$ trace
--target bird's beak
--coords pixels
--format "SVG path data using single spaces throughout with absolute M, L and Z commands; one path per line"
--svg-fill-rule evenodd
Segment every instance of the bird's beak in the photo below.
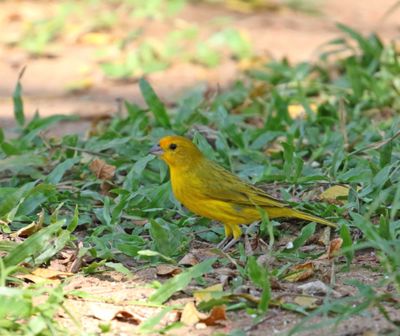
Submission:
M 162 148 L 161 148 L 159 144 L 154 145 L 150 150 L 149 153 L 155 155 L 162 155 L 164 152 Z

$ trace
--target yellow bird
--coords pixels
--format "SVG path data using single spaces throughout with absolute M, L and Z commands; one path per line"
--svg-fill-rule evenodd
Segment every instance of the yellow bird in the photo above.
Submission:
M 322 218 L 293 209 L 287 204 L 268 195 L 265 191 L 242 180 L 216 163 L 206 158 L 202 153 L 189 139 L 179 136 L 166 136 L 160 140 L 158 144 L 151 148 L 150 153 L 160 156 L 169 166 L 172 189 L 175 196 L 185 207 L 194 213 L 223 223 L 226 237 L 233 236 L 236 240 L 242 235 L 239 225 L 251 223 L 261 219 L 260 208 L 264 209 L 270 218 L 284 217 L 289 218 L 296 218 L 315 222 L 336 228 L 336 224 Z

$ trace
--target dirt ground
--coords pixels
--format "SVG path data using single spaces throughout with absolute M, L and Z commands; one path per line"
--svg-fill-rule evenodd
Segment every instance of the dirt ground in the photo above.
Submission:
M 31 117 L 37 110 L 44 116 L 55 114 L 81 115 L 87 118 L 77 123 L 66 123 L 59 132 L 81 132 L 88 126 L 90 118 L 97 115 L 114 113 L 117 109 L 116 99 L 121 98 L 133 101 L 140 104 L 142 100 L 137 83 L 118 83 L 105 79 L 102 74 L 95 70 L 91 72 L 92 87 L 79 94 L 70 93 L 66 88 L 73 82 L 82 79 L 82 68 L 93 68 L 95 46 L 73 44 L 65 48 L 53 58 L 30 58 L 20 50 L 0 46 L 0 126 L 8 130 L 13 124 L 12 94 L 20 68 L 27 66 L 23 81 L 26 114 Z M 248 35 L 257 54 L 262 55 L 266 54 L 276 59 L 287 57 L 294 62 L 314 59 L 318 54 L 318 49 L 326 42 L 338 36 L 339 32 L 334 23 L 338 22 L 348 25 L 364 33 L 375 31 L 386 41 L 400 36 L 400 10 L 394 11 L 382 21 L 383 16 L 395 2 L 394 0 L 319 0 L 320 15 L 312 15 L 302 12 L 295 12 L 287 9 L 276 12 L 265 11 L 244 15 L 209 6 L 189 5 L 181 15 L 182 19 L 200 24 L 205 30 L 210 19 L 229 15 L 232 19 L 232 25 Z M 147 77 L 164 101 L 172 102 L 187 89 L 200 84 L 224 87 L 237 78 L 239 71 L 234 62 L 228 61 L 213 69 L 207 69 L 198 65 L 176 64 L 167 70 Z M 4 34 L 12 33 L 12 20 L 18 12 L 33 13 L 48 10 L 52 2 L 16 1 L 0 1 L 0 26 Z
M 79 115 L 83 117 L 82 121 L 64 124 L 56 133 L 84 132 L 93 117 L 104 114 L 113 114 L 117 109 L 117 100 L 121 98 L 143 104 L 137 83 L 119 83 L 108 80 L 95 71 L 91 74 L 95 85 L 82 93 L 70 93 L 66 89 L 70 83 L 81 78 L 81 67 L 91 67 L 94 60 L 92 46 L 72 45 L 54 58 L 30 58 L 19 50 L 0 46 L 0 126 L 10 131 L 14 124 L 11 98 L 20 69 L 27 66 L 23 80 L 25 111 L 30 118 L 38 109 L 43 116 L 55 114 Z M 321 45 L 338 36 L 339 32 L 335 25 L 336 21 L 348 25 L 364 33 L 375 30 L 386 41 L 400 36 L 400 10 L 394 12 L 381 23 L 382 18 L 395 0 L 321 0 L 321 14 L 316 16 L 285 10 L 278 13 L 262 12 L 245 15 L 229 12 L 235 26 L 247 32 L 258 54 L 267 54 L 276 59 L 287 57 L 293 62 L 315 59 Z M 88 331 L 98 332 L 100 323 L 110 323 L 112 332 L 107 335 L 135 335 L 135 319 L 109 319 L 118 311 L 125 310 L 140 320 L 153 315 L 158 309 L 133 305 L 130 300 L 141 300 L 149 296 L 152 290 L 146 283 L 158 279 L 152 269 L 136 274 L 134 279 L 126 279 L 119 272 L 89 276 L 78 275 L 72 278 L 66 289 L 85 291 L 96 295 L 97 299 L 89 300 L 67 299 L 66 307 Z M 200 84 L 225 87 L 239 75 L 239 70 L 235 63 L 229 61 L 214 69 L 206 69 L 200 66 L 177 64 L 165 71 L 147 76 L 156 91 L 165 102 L 172 102 L 187 89 Z M 251 318 L 243 312 L 228 314 L 228 323 L 224 326 L 202 329 L 198 327 L 174 329 L 173 335 L 190 334 L 194 336 L 209 335 L 217 332 L 226 333 L 237 328 L 245 330 L 248 335 L 282 335 L 300 320 L 300 315 L 272 308 L 264 321 L 250 329 Z M 366 315 L 355 317 L 342 324 L 335 330 L 323 330 L 328 335 L 384 335 L 392 329 L 389 324 L 377 311 L 371 311 Z M 357 279 L 363 282 L 376 283 L 383 275 L 367 270 L 357 262 L 350 273 L 339 273 L 335 289 L 351 296 L 355 289 L 344 284 L 345 280 Z M 7 1 L 0 1 L 0 27 L 7 31 L 7 19 L 18 9 L 24 7 L 35 10 L 46 10 L 42 2 Z M 204 23 L 210 18 L 226 14 L 223 10 L 212 7 L 190 5 L 181 16 L 193 22 Z M 59 319 L 67 326 L 75 328 L 66 313 L 60 313 Z M 390 311 L 393 319 L 400 320 L 400 312 Z M 305 335 L 320 335 L 321 331 L 303 333 Z M 174 320 L 177 313 L 171 313 L 166 317 Z M 112 298 L 114 302 L 102 302 L 104 298 Z M 370 267 L 377 261 L 369 260 Z
M 137 327 L 142 321 L 160 312 L 160 308 L 145 306 L 139 303 L 150 296 L 154 291 L 149 285 L 152 281 L 165 281 L 169 277 L 159 277 L 155 268 L 148 268 L 136 273 L 133 279 L 129 279 L 119 273 L 109 272 L 89 276 L 77 275 L 69 279 L 65 291 L 79 290 L 93 295 L 93 298 L 78 299 L 71 296 L 65 303 L 66 309 L 76 317 L 79 325 L 84 326 L 86 332 L 98 332 L 100 324 L 109 324 L 111 328 L 111 335 L 138 335 Z M 227 334 L 235 330 L 242 330 L 247 335 L 256 336 L 285 335 L 301 320 L 302 316 L 293 312 L 272 307 L 259 323 L 253 324 L 251 316 L 243 311 L 227 313 L 227 320 L 220 321 L 217 326 L 208 326 L 198 323 L 193 326 L 184 326 L 171 330 L 169 334 L 178 336 L 190 334 L 194 336 L 212 335 L 220 333 Z M 386 335 L 393 335 L 394 327 L 382 315 L 377 309 L 369 309 L 361 315 L 352 317 L 339 325 L 329 325 L 322 329 L 305 331 L 296 335 L 320 336 L 322 330 L 328 335 L 346 336 L 355 335 L 365 336 Z M 350 272 L 337 273 L 335 283 L 332 287 L 337 298 L 342 298 L 356 295 L 357 290 L 347 283 L 350 280 L 370 285 L 377 284 L 382 278 L 382 273 L 369 270 L 378 266 L 377 259 L 373 253 L 367 252 L 358 255 L 355 259 Z M 273 298 L 284 298 L 289 300 L 301 292 L 301 285 L 315 280 L 321 275 L 315 275 L 311 280 L 295 283 L 280 283 L 281 288 L 273 290 Z M 196 290 L 196 286 L 188 286 L 183 297 L 179 294 L 173 296 L 168 305 L 184 305 L 193 300 L 191 293 Z M 180 312 L 173 310 L 162 319 L 160 326 L 180 320 Z M 60 322 L 71 330 L 78 330 L 67 314 L 62 313 L 57 317 Z M 400 312 L 389 305 L 384 306 L 392 320 L 400 321 Z M 219 281 L 218 274 L 220 270 L 216 269 L 216 273 L 206 276 L 207 281 Z M 320 319 L 314 318 L 305 325 L 320 323 Z M 382 288 L 384 292 L 392 291 L 390 288 Z M 233 275 L 235 266 L 231 265 Z M 339 262 L 336 267 L 341 267 Z

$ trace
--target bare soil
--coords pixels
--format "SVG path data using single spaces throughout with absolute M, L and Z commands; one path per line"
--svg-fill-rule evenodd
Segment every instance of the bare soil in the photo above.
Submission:
M 124 83 L 107 80 L 96 66 L 96 47 L 79 43 L 71 43 L 56 49 L 54 57 L 32 58 L 19 49 L 0 46 L 0 126 L 8 130 L 14 123 L 11 97 L 19 72 L 23 66 L 28 66 L 23 81 L 26 115 L 31 117 L 37 110 L 44 116 L 55 114 L 77 115 L 89 117 L 104 114 L 113 114 L 117 109 L 116 99 L 120 98 L 143 103 L 137 83 Z M 386 41 L 399 37 L 400 29 L 400 10 L 393 11 L 382 21 L 383 17 L 395 2 L 394 0 L 351 0 L 320 0 L 319 5 L 320 14 L 312 15 L 302 12 L 296 12 L 286 9 L 276 12 L 264 11 L 243 15 L 212 6 L 190 4 L 180 16 L 185 21 L 198 23 L 207 32 L 207 23 L 214 18 L 230 16 L 232 27 L 238 28 L 250 37 L 254 51 L 259 55 L 268 55 L 276 60 L 285 57 L 294 62 L 311 60 L 317 58 L 319 48 L 328 41 L 339 36 L 340 32 L 335 25 L 338 21 L 366 34 L 374 30 Z M 164 102 L 173 102 L 187 89 L 199 84 L 226 87 L 239 75 L 240 70 L 234 62 L 228 60 L 216 68 L 209 69 L 193 64 L 175 64 L 165 71 L 149 75 L 148 78 Z M 0 3 L 0 26 L 4 35 L 13 34 L 15 18 L 28 18 L 51 10 L 55 2 L 49 1 L 15 1 L 7 0 Z M 83 132 L 89 124 L 88 118 L 76 123 L 68 123 L 55 131 L 60 133 Z M 87 77 L 87 71 L 92 82 L 91 88 L 78 94 L 69 92 L 67 88 L 73 83 Z M 154 30 L 163 32 L 168 31 L 168 26 L 154 24 Z M 135 28 L 135 20 L 130 20 L 130 30 Z

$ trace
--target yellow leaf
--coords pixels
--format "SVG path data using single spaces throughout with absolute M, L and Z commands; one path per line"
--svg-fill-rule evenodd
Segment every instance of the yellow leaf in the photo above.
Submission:
M 283 279 L 290 282 L 296 282 L 305 280 L 309 278 L 314 275 L 314 264 L 311 262 L 307 262 L 300 265 L 296 265 L 290 268 L 287 275 Z
M 89 32 L 80 37 L 79 41 L 82 43 L 92 45 L 97 45 L 97 46 L 109 44 L 112 42 L 113 38 L 111 34 L 99 32 Z
M 199 312 L 195 306 L 194 302 L 188 302 L 185 306 L 182 312 L 181 318 L 181 322 L 186 325 L 188 326 L 192 326 L 199 322 L 200 322 L 201 318 L 206 318 L 207 316 L 208 315 Z
M 349 187 L 345 186 L 338 185 L 334 186 L 333 186 L 327 189 L 320 195 L 320 199 L 325 200 L 336 200 L 339 198 L 347 198 L 349 194 Z
M 227 320 L 225 306 L 217 306 L 213 307 L 213 308 L 209 314 L 202 313 L 198 311 L 194 303 L 195 302 L 188 302 L 185 306 L 182 313 L 181 318 L 181 322 L 188 326 L 192 326 L 200 322 L 208 326 L 213 326 L 219 324 L 219 321 Z
M 292 104 L 288 106 L 288 112 L 290 116 L 292 119 L 303 118 L 306 116 L 306 111 L 303 105 L 301 104 Z M 312 103 L 310 104 L 309 105 L 310 108 L 315 114 L 317 110 L 317 105 L 314 103 Z
M 30 236 L 41 229 L 43 225 L 44 217 L 44 210 L 42 210 L 39 214 L 39 218 L 35 223 L 35 221 L 30 224 L 11 234 L 10 236 L 15 238 L 16 237 L 28 237 Z
M 216 284 L 214 285 L 209 287 L 202 290 L 197 291 L 193 293 L 193 295 L 195 299 L 197 304 L 204 301 L 205 302 L 209 301 L 213 298 L 212 293 L 215 292 L 222 292 L 223 290 L 223 285 L 221 284 Z
M 307 309 L 313 309 L 317 307 L 318 306 L 317 303 L 319 299 L 314 297 L 299 295 L 301 296 L 296 296 L 294 300 L 295 303 Z
M 42 278 L 49 279 L 57 279 L 66 277 L 71 276 L 74 274 L 69 272 L 64 272 L 50 269 L 46 268 L 36 268 L 31 274 L 38 276 Z

